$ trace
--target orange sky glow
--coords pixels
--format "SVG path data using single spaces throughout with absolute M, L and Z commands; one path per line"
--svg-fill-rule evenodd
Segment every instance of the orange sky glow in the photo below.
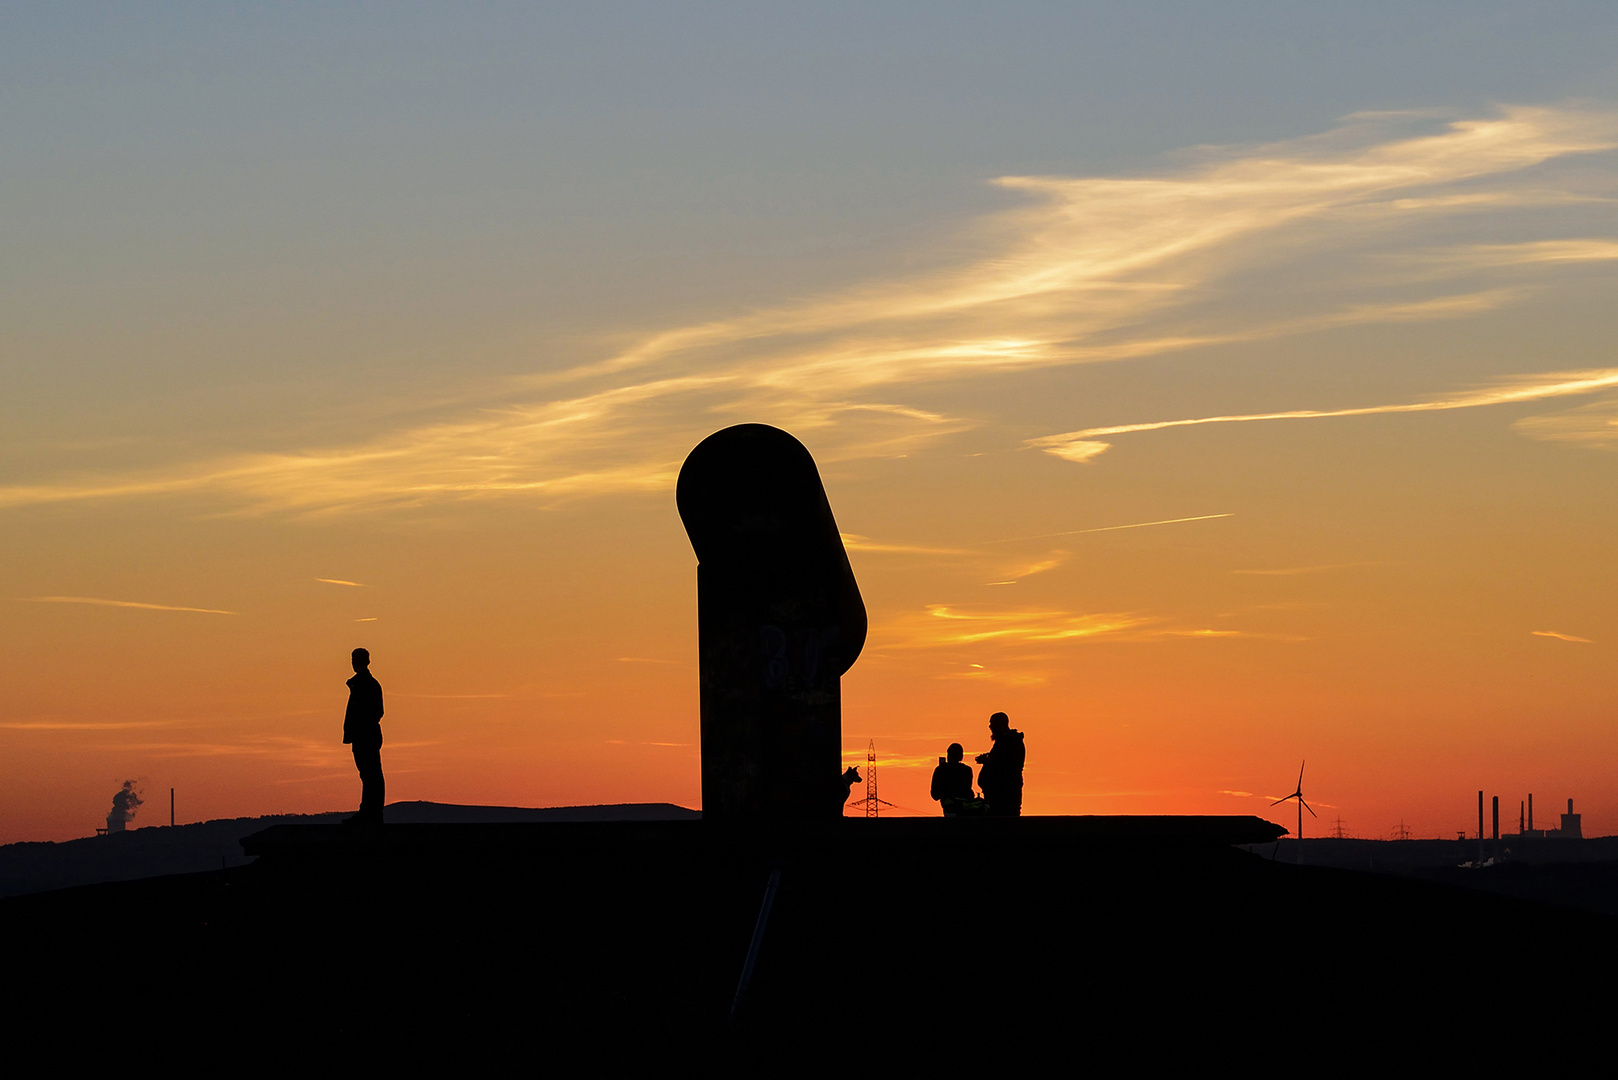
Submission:
M 942 210 L 775 278 L 739 255 L 691 254 L 692 273 L 628 268 L 647 299 L 614 289 L 559 314 L 454 312 L 459 300 L 385 330 L 386 281 L 304 295 L 296 272 L 223 299 L 200 269 L 43 298 L 7 330 L 7 350 L 42 372 L 81 357 L 120 357 L 113 373 L 40 377 L 0 459 L 0 842 L 89 835 L 125 778 L 147 797 L 134 826 L 165 824 L 170 786 L 182 821 L 355 806 L 359 783 L 340 737 L 349 649 L 366 645 L 386 695 L 388 798 L 536 806 L 641 800 L 699 805 L 695 562 L 674 507 L 673 482 L 684 455 L 707 433 L 741 421 L 780 425 L 815 453 L 872 620 L 865 653 L 844 680 L 844 754 L 857 765 L 875 740 L 881 796 L 906 813 L 933 814 L 928 775 L 949 742 L 986 750 L 988 714 L 1003 709 L 1027 736 L 1027 814 L 1255 813 L 1292 826 L 1285 796 L 1306 758 L 1307 833 L 1447 835 L 1475 828 L 1476 791 L 1500 796 L 1504 827 L 1532 791 L 1541 828 L 1574 797 L 1588 835 L 1618 832 L 1618 563 L 1618 354 L 1614 354 L 1618 109 L 1584 102 L 1366 111 L 1273 139 L 1175 147 L 1109 169 L 994 172 Z M 444 281 L 480 274 L 476 242 L 442 253 Z M 122 314 L 78 319 L 77 302 Z

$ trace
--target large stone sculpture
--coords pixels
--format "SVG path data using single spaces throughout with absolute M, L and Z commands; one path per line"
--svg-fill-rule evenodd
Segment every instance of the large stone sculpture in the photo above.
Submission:
M 706 820 L 739 821 L 838 817 L 847 792 L 841 776 L 840 678 L 860 654 L 868 628 L 865 609 L 813 458 L 804 446 L 785 431 L 751 423 L 721 430 L 701 442 L 684 461 L 675 493 L 679 512 L 698 559 L 698 593 L 703 814 Z

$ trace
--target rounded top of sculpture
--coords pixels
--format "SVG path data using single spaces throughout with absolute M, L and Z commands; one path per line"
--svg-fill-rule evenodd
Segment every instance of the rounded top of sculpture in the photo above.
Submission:
M 722 559 L 767 545 L 774 548 L 809 549 L 833 544 L 841 555 L 841 541 L 816 465 L 808 449 L 789 433 L 765 424 L 743 424 L 723 429 L 707 437 L 692 450 L 681 468 L 676 489 L 676 503 L 700 562 Z
M 742 424 L 715 432 L 693 449 L 681 468 L 676 489 L 676 505 L 709 585 L 727 581 L 723 594 L 776 610 L 776 617 L 817 620 L 836 631 L 835 645 L 824 657 L 826 669 L 839 677 L 859 657 L 867 632 L 867 616 L 833 513 L 811 454 L 794 436 L 766 424 Z

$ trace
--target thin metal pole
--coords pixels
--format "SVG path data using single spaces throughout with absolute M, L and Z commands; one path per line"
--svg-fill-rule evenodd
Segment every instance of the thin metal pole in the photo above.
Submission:
M 773 870 L 769 878 L 744 965 L 737 986 L 730 1012 L 730 1018 L 735 1019 L 752 978 L 782 872 L 778 868 Z
M 171 786 L 171 828 L 175 826 L 175 801 L 174 788 Z

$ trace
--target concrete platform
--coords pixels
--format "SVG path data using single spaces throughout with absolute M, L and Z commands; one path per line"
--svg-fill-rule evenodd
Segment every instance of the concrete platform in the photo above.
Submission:
M 652 1075 L 696 1069 L 706 1075 L 1031 1075 L 1051 1070 L 1196 1075 L 1301 1059 L 1376 1073 L 1450 1069 L 1471 1054 L 1497 1073 L 1514 1047 L 1532 1050 L 1536 1072 L 1551 1076 L 1606 1050 L 1618 920 L 1418 880 L 1280 863 L 1231 844 L 1277 828 L 1248 818 L 1072 818 L 1001 820 L 850 819 L 783 833 L 714 829 L 695 821 L 391 826 L 373 832 L 315 825 L 266 829 L 247 841 L 258 861 L 235 869 L 81 888 L 0 901 L 0 935 L 10 950 L 0 1009 L 10 1060 L 125 1066 L 133 1055 L 214 1070 L 481 1074 Z M 1557 1026 L 1519 1044 L 1479 1025 L 1489 993 L 1555 994 Z M 737 995 L 753 939 L 761 941 L 751 987 Z M 779 883 L 765 931 L 756 933 L 771 880 Z
M 277 861 L 363 854 L 440 854 L 475 850 L 483 854 L 537 855 L 601 847 L 627 854 L 644 848 L 711 853 L 727 847 L 752 853 L 777 849 L 784 853 L 826 847 L 850 850 L 970 850 L 1004 848 L 1052 853 L 1086 847 L 1159 849 L 1200 848 L 1271 843 L 1286 832 L 1282 827 L 1254 816 L 1031 816 L 1012 819 L 970 818 L 841 819 L 825 822 L 777 823 L 749 829 L 696 821 L 559 821 L 539 823 L 407 824 L 373 827 L 324 824 L 281 824 L 243 838 L 243 853 Z

